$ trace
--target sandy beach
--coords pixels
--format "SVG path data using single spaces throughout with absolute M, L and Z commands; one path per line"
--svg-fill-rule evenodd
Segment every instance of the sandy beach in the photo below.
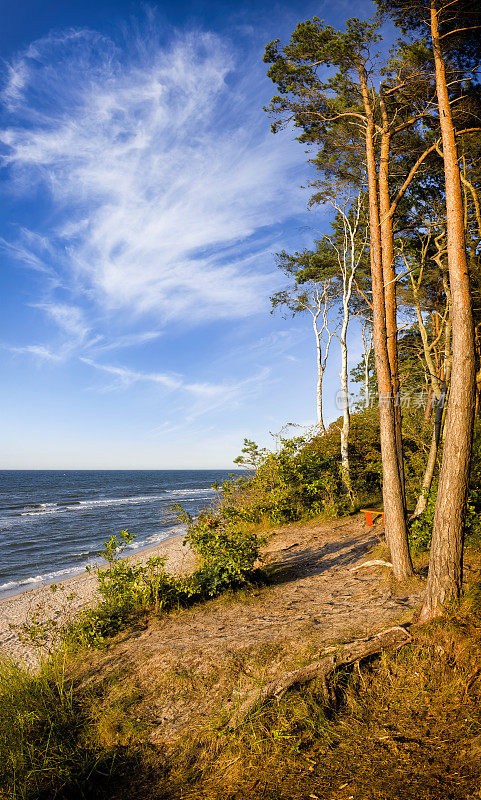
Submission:
M 0 600 L 0 657 L 12 658 L 34 667 L 39 659 L 39 650 L 20 641 L 17 630 L 10 627 L 24 624 L 36 610 L 40 610 L 43 618 L 56 619 L 60 624 L 83 608 L 96 601 L 96 579 L 95 575 L 85 572 L 56 583 L 57 589 L 52 593 L 51 584 L 44 584 L 36 588 Z M 195 555 L 183 544 L 184 534 L 167 539 L 153 547 L 141 551 L 131 556 L 131 560 L 144 562 L 152 555 L 167 556 L 166 569 L 174 574 L 184 574 L 192 570 L 195 564 Z

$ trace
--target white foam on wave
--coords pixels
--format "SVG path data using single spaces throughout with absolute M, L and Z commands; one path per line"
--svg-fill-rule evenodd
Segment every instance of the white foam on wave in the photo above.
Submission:
M 145 541 L 152 545 L 160 543 L 166 539 L 169 538 L 186 533 L 186 529 L 185 525 L 180 524 L 170 527 L 167 532 L 165 531 L 150 535 Z
M 146 503 L 153 502 L 162 502 L 175 501 L 179 499 L 211 499 L 214 494 L 214 490 L 207 488 L 195 489 L 174 490 L 169 493 L 167 489 L 163 495 L 152 495 L 123 498 L 105 498 L 97 500 L 89 500 L 81 501 L 72 505 L 58 505 L 55 503 L 49 503 L 39 504 L 38 508 L 21 512 L 19 516 L 40 516 L 75 511 L 88 511 L 111 506 Z
M 92 559 L 79 565 L 68 567 L 58 570 L 21 579 L 17 581 L 10 581 L 0 585 L 0 596 L 9 593 L 16 594 L 10 590 L 16 589 L 19 593 L 31 587 L 35 584 L 51 583 L 60 578 L 66 578 L 75 576 L 85 571 L 87 566 L 94 566 L 95 562 Z M 159 544 L 165 540 L 181 534 L 185 533 L 186 529 L 184 525 L 179 524 L 163 530 L 151 535 L 140 542 L 134 541 L 126 547 L 126 551 L 140 551 Z M 70 554 L 72 558 L 90 555 L 93 550 L 98 550 L 99 546 L 99 542 L 93 542 L 91 546 L 92 550 L 75 554 Z
M 5 591 L 11 588 L 18 586 L 26 585 L 42 581 L 44 576 L 38 575 L 39 576 L 34 576 L 17 581 L 10 581 L 6 583 L 0 585 L 0 591 Z

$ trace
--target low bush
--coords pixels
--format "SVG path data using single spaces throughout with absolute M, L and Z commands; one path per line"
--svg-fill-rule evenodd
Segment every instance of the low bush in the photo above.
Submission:
M 228 589 L 235 589 L 259 579 L 259 572 L 254 570 L 254 565 L 259 556 L 260 547 L 264 540 L 255 533 L 247 531 L 213 511 L 204 511 L 196 521 L 179 506 L 175 509 L 179 517 L 187 526 L 187 535 L 184 543 L 189 545 L 198 556 L 198 566 L 189 576 L 179 577 L 165 571 L 165 559 L 154 555 L 144 563 L 132 561 L 122 556 L 124 549 L 135 539 L 126 531 L 115 534 L 106 542 L 100 554 L 108 564 L 104 567 L 97 565 L 89 569 L 97 576 L 100 603 L 91 608 L 84 609 L 60 634 L 60 639 L 74 646 L 97 646 L 144 613 L 159 613 L 213 597 Z M 50 621 L 45 621 L 45 636 L 39 634 L 40 623 L 36 619 L 33 628 L 24 630 L 24 636 L 30 636 L 31 643 L 44 645 L 49 633 Z
M 260 554 L 260 548 L 265 542 L 265 538 L 234 523 L 219 511 L 205 511 L 195 520 L 189 515 L 182 511 L 182 517 L 187 525 L 187 535 L 184 541 L 198 554 L 200 563 L 196 570 L 183 582 L 190 597 L 198 598 L 213 597 L 226 590 L 238 588 L 256 579 L 260 574 L 254 570 L 254 565 Z
M 245 476 L 227 481 L 221 487 L 222 517 L 252 523 L 283 524 L 319 515 L 336 516 L 353 511 L 353 501 L 343 488 L 340 457 L 340 420 L 331 424 L 327 433 L 280 439 L 280 447 L 275 453 L 260 449 L 250 440 L 245 440 L 242 454 L 235 462 L 250 469 Z M 356 504 L 380 492 L 382 471 L 379 438 L 379 426 L 374 412 L 366 411 L 352 416 L 349 449 L 352 488 Z

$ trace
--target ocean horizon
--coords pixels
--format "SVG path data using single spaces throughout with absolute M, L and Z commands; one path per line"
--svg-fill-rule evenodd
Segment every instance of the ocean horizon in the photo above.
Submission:
M 211 484 L 225 480 L 231 475 L 240 475 L 240 470 L 14 470 L 0 470 L 0 540 L 2 556 L 0 560 L 0 599 L 46 583 L 64 579 L 80 573 L 89 565 L 95 563 L 104 542 L 113 534 L 126 529 L 136 538 L 126 549 L 126 556 L 155 545 L 186 530 L 170 509 L 173 504 L 180 503 L 187 512 L 195 517 L 202 508 L 215 502 L 216 493 Z

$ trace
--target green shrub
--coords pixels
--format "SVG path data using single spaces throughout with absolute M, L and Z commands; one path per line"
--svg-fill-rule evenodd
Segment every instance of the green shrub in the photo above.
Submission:
M 150 557 L 144 564 L 121 557 L 122 551 L 135 539 L 126 531 L 121 531 L 119 535 L 113 534 L 105 544 L 100 554 L 108 564 L 105 568 L 98 565 L 87 569 L 97 576 L 98 590 L 101 600 L 96 606 L 83 610 L 79 616 L 68 628 L 65 635 L 69 642 L 90 646 L 100 644 L 106 637 L 114 635 L 127 624 L 130 619 L 148 610 L 152 610 L 157 613 L 185 603 L 188 596 L 183 580 L 165 571 L 165 559 L 157 556 Z
M 312 441 L 301 436 L 291 439 L 281 439 L 281 448 L 278 452 L 266 454 L 257 467 L 255 473 L 225 482 L 222 487 L 222 513 L 224 517 L 249 523 L 259 523 L 265 521 L 280 524 L 295 521 L 304 517 L 327 513 L 335 515 L 342 512 L 349 504 L 341 489 L 341 480 L 338 464 L 332 461 L 330 454 L 326 457 L 320 450 L 312 446 Z
M 265 543 L 265 539 L 234 524 L 220 512 L 207 511 L 200 514 L 195 522 L 185 511 L 183 517 L 187 524 L 188 530 L 184 543 L 189 545 L 199 555 L 200 563 L 194 573 L 185 580 L 185 586 L 193 597 L 212 597 L 227 589 L 237 588 L 251 582 L 254 575 L 254 565 L 260 554 L 260 547 Z
M 341 476 L 340 449 L 340 419 L 331 424 L 326 434 L 280 439 L 280 448 L 276 453 L 262 450 L 253 442 L 246 438 L 241 456 L 235 461 L 253 468 L 245 477 L 233 478 L 221 485 L 222 517 L 250 523 L 264 523 L 283 524 L 318 515 L 338 516 L 352 510 L 352 499 L 345 493 Z M 352 415 L 349 452 L 352 488 L 357 499 L 371 498 L 380 492 L 382 470 L 379 437 L 379 422 L 374 409 Z
M 236 589 L 260 577 L 253 569 L 264 540 L 255 534 L 246 531 L 212 511 L 204 511 L 196 521 L 180 507 L 176 506 L 178 516 L 187 526 L 186 541 L 198 556 L 198 565 L 192 574 L 185 577 L 175 576 L 165 570 L 165 559 L 154 555 L 144 563 L 131 561 L 121 554 L 134 538 L 126 530 L 112 536 L 105 544 L 101 554 L 107 563 L 106 567 L 96 566 L 90 569 L 97 577 L 100 602 L 92 608 L 84 609 L 59 637 L 74 646 L 99 646 L 106 638 L 114 635 L 141 614 L 148 612 L 158 613 L 185 606 L 193 602 L 213 597 L 228 589 Z M 33 644 L 44 644 L 48 634 L 48 620 L 44 637 L 39 637 L 39 624 L 36 620 L 33 630 L 24 632 Z

